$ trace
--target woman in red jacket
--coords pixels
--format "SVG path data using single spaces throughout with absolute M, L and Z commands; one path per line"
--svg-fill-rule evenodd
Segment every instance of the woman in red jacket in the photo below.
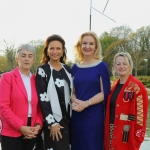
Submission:
M 125 52 L 120 52 L 122 53 L 117 53 L 114 58 L 114 71 L 119 77 L 119 79 L 112 84 L 110 93 L 108 97 L 106 112 L 105 129 L 105 139 L 104 144 L 105 150 L 139 150 L 141 143 L 143 142 L 146 130 L 146 124 L 148 108 L 148 97 L 147 92 L 143 84 L 137 79 L 131 75 L 133 67 L 133 62 L 129 53 Z
M 16 52 L 16 62 L 18 63 L 18 67 L 13 70 L 13 71 L 5 73 L 2 75 L 0 83 L 0 115 L 2 123 L 1 140 L 1 142 L 2 150 L 32 150 L 35 144 L 35 140 L 36 136 L 42 125 L 43 119 L 42 120 L 42 116 L 38 103 L 38 97 L 36 89 L 35 80 L 35 75 L 32 75 L 30 71 L 35 59 L 35 50 L 31 45 L 27 44 L 24 44 L 19 46 Z

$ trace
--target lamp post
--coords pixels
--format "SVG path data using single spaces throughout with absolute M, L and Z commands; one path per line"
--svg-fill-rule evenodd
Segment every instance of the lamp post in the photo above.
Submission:
M 148 59 L 146 58 L 144 59 L 145 63 L 145 76 L 147 76 L 147 65 Z

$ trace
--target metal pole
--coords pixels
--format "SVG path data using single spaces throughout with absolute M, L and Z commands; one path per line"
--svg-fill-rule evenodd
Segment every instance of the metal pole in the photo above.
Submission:
M 90 5 L 90 21 L 89 30 L 91 30 L 91 17 L 92 5 L 92 0 L 91 0 Z
M 146 58 L 144 59 L 145 63 L 145 76 L 147 76 L 147 67 L 148 59 Z
M 146 63 L 146 77 L 147 75 L 147 61 Z

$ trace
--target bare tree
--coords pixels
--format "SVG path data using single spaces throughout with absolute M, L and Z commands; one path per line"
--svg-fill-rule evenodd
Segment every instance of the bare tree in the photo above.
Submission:
M 7 71 L 9 71 L 13 69 L 14 69 L 15 65 L 16 67 L 15 58 L 15 52 L 16 48 L 15 47 L 15 43 L 13 42 L 9 42 L 4 39 L 5 40 L 1 41 L 1 45 L 3 48 L 3 50 L 2 50 L 4 54 L 5 58 L 6 56 L 8 66 L 7 67 Z

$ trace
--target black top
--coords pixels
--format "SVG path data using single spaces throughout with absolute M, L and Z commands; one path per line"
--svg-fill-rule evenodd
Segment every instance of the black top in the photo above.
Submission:
M 112 95 L 110 102 L 110 124 L 114 124 L 115 113 L 115 109 L 117 97 L 122 88 L 124 84 L 121 84 L 119 83 Z
M 68 66 L 63 64 L 63 68 L 58 71 L 53 69 L 51 73 L 50 65 L 47 63 L 43 65 L 38 67 L 36 75 L 36 85 L 39 99 L 39 103 L 41 108 L 44 119 L 46 120 L 47 115 L 48 116 L 51 116 L 51 122 L 44 121 L 46 122 L 47 126 L 49 126 L 57 122 L 53 116 L 52 110 L 51 107 L 50 102 L 45 99 L 49 96 L 47 96 L 47 92 L 48 84 L 50 80 L 51 74 L 53 75 L 54 84 L 55 86 L 58 97 L 59 102 L 62 114 L 62 119 L 63 117 L 68 119 L 69 113 L 69 106 L 67 111 L 66 109 L 65 99 L 64 90 L 64 86 L 59 86 L 60 82 L 60 80 L 64 80 L 63 79 L 67 82 L 69 89 L 71 95 L 70 83 L 71 84 L 69 79 L 65 71 L 66 70 L 69 73 L 67 74 L 71 74 L 71 68 Z M 44 98 L 43 99 L 43 100 L 40 99 Z M 65 70 L 63 69 L 65 68 Z

